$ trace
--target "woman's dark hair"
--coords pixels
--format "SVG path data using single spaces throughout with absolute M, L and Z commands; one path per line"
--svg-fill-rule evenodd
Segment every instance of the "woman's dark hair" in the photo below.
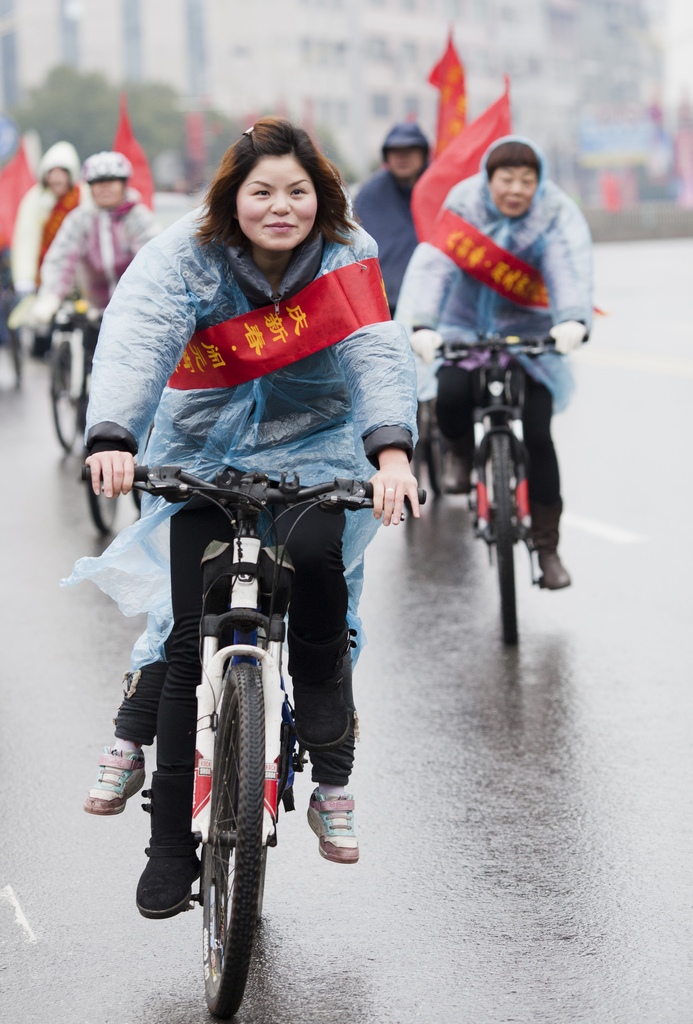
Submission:
M 265 157 L 293 156 L 310 177 L 317 195 L 317 211 L 315 225 L 309 237 L 314 238 L 319 231 L 328 242 L 348 243 L 350 232 L 355 226 L 350 218 L 346 189 L 338 169 L 318 149 L 306 131 L 286 119 L 277 117 L 264 117 L 238 139 L 225 153 L 206 194 L 207 210 L 198 233 L 198 238 L 205 244 L 215 240 L 227 245 L 240 245 L 246 242 L 236 217 L 236 201 L 240 186 L 257 163 Z
M 528 167 L 535 171 L 538 178 L 540 173 L 540 164 L 538 156 L 531 146 L 521 142 L 514 141 L 500 144 L 489 155 L 486 166 L 488 181 L 492 178 L 495 171 L 502 167 Z

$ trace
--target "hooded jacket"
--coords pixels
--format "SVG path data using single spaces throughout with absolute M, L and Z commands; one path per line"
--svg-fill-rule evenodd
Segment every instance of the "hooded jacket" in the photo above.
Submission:
M 104 317 L 94 361 L 87 424 L 89 445 L 106 436 L 141 450 L 153 419 L 154 429 L 141 460 L 151 464 L 181 464 L 200 477 L 211 480 L 224 467 L 259 471 L 277 479 L 282 471 L 297 471 L 303 484 L 310 485 L 339 475 L 366 478 L 373 474 L 366 454 L 369 438 L 385 427 L 415 442 L 416 402 L 413 356 L 403 327 L 391 321 L 364 327 L 330 347 L 259 378 L 233 387 L 181 391 L 166 386 L 194 332 L 250 311 L 253 307 L 232 269 L 238 253 L 227 254 L 222 245 L 202 245 L 197 239 L 198 215 L 194 210 L 142 249 L 123 276 Z M 157 658 L 171 625 L 167 523 L 175 508 L 145 495 L 142 520 L 122 532 L 101 558 L 80 559 L 69 582 L 91 579 L 117 600 L 125 614 L 149 611 L 149 627 L 133 653 L 133 668 Z M 343 545 L 352 624 L 361 587 L 363 551 L 377 525 L 370 513 L 348 513 Z M 348 244 L 324 243 L 314 277 L 376 255 L 375 242 L 358 228 Z
M 62 141 L 56 143 L 47 150 L 39 164 L 39 181 L 31 187 L 22 199 L 19 206 L 12 239 L 11 260 L 13 283 L 18 290 L 30 290 L 36 283 L 43 230 L 49 215 L 57 201 L 54 193 L 43 184 L 46 174 L 54 168 L 61 168 L 69 172 L 72 186 L 79 182 L 80 203 L 92 201 L 88 187 L 79 181 L 81 165 L 75 147 L 69 142 Z
M 517 135 L 498 139 L 484 154 L 479 173 L 457 184 L 448 195 L 443 205 L 491 238 L 497 244 L 540 271 L 548 289 L 550 309 L 526 308 L 508 300 L 461 270 L 443 251 L 426 242 L 416 248 L 405 275 L 395 317 L 410 331 L 416 326 L 437 329 L 446 340 L 474 343 L 482 333 L 534 337 L 544 337 L 553 325 L 566 320 L 581 320 L 589 330 L 592 320 L 592 246 L 588 225 L 574 201 L 546 176 L 545 158 L 537 145 Z M 540 167 L 538 187 L 529 210 L 519 218 L 503 216 L 491 199 L 486 170 L 487 158 L 498 145 L 514 140 L 530 146 L 537 155 Z M 552 390 L 556 412 L 566 405 L 574 387 L 567 357 L 548 352 L 537 359 L 518 357 L 529 374 Z
M 397 303 L 402 279 L 410 258 L 418 243 L 411 212 L 412 186 L 401 185 L 388 168 L 382 168 L 366 181 L 357 193 L 354 202 L 354 210 L 366 230 L 377 241 L 379 258 L 389 305 L 393 311 Z M 383 159 L 387 159 L 387 149 L 416 147 L 421 149 L 427 160 L 429 147 L 427 140 L 416 124 L 407 122 L 393 127 L 383 143 Z

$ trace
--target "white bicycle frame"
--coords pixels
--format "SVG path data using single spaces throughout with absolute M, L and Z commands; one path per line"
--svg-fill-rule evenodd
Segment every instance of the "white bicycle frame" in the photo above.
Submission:
M 211 808 L 211 798 L 217 718 L 223 691 L 223 678 L 228 661 L 235 656 L 251 657 L 257 660 L 261 669 L 265 722 L 265 788 L 263 822 L 263 846 L 273 836 L 276 828 L 282 715 L 285 694 L 281 684 L 281 642 L 271 641 L 266 649 L 246 644 L 232 644 L 219 649 L 217 637 L 204 636 L 202 651 L 202 682 L 198 690 L 198 709 L 192 831 L 200 834 L 203 843 L 208 842 Z M 243 609 L 258 610 L 259 590 L 257 576 L 237 575 L 231 593 L 231 610 Z M 242 537 L 234 539 L 234 562 L 257 563 L 261 546 L 259 538 Z

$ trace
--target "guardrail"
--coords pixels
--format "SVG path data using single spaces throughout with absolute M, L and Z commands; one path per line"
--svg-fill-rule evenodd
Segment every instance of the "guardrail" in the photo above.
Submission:
M 693 238 L 693 209 L 684 209 L 673 203 L 663 202 L 649 202 L 616 212 L 610 212 L 602 209 L 587 207 L 581 208 L 588 222 L 595 242 L 610 241 L 623 241 L 688 237 Z

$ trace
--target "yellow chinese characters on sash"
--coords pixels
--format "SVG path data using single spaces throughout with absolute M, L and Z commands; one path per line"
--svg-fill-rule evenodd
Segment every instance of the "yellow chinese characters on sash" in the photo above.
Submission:
M 168 383 L 168 387 L 181 390 L 230 387 L 258 378 L 339 342 L 361 328 L 391 319 L 378 260 L 370 258 L 332 271 L 318 278 L 289 299 L 251 311 L 194 333 Z
M 524 307 L 545 308 L 549 307 L 549 298 L 545 283 L 539 271 L 498 245 L 471 224 L 446 208 L 437 223 L 431 243 L 453 260 L 462 270 L 507 299 Z

